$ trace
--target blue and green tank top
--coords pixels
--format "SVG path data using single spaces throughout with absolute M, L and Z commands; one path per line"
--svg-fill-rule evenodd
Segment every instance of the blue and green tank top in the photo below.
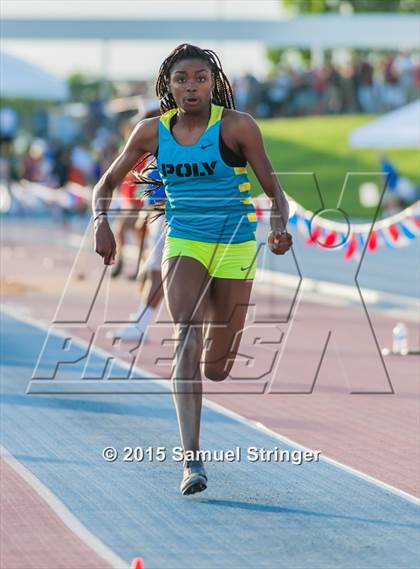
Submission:
M 173 136 L 171 130 L 171 119 L 177 113 L 177 109 L 171 109 L 160 117 L 158 129 L 158 143 L 157 164 L 166 194 L 166 218 L 168 226 L 168 235 L 183 238 L 205 242 L 238 243 L 254 240 L 257 222 L 255 210 L 250 197 L 250 185 L 245 166 L 229 166 L 223 158 L 221 151 L 222 140 L 220 132 L 223 107 L 212 104 L 210 118 L 207 128 L 194 145 L 185 146 L 178 143 Z

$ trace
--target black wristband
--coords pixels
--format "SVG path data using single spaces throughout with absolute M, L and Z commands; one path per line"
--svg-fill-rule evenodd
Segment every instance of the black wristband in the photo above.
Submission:
M 107 217 L 107 212 L 101 212 L 95 216 L 93 220 L 94 222 L 101 216 L 103 216 Z

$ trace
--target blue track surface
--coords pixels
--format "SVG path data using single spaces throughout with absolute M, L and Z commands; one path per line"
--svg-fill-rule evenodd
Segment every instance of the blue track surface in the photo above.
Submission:
M 182 467 L 170 459 L 162 463 L 105 462 L 101 456 L 102 449 L 110 444 L 121 451 L 124 446 L 164 446 L 169 449 L 179 444 L 175 412 L 170 395 L 40 396 L 24 394 L 45 337 L 46 332 L 4 315 L 2 350 L 2 444 L 60 498 L 88 529 L 128 562 L 135 556 L 143 557 L 146 569 L 222 568 L 379 569 L 416 569 L 420 564 L 419 537 L 419 507 L 325 462 L 301 464 L 240 462 L 208 464 L 209 488 L 205 493 L 183 499 L 177 491 Z M 215 411 L 203 408 L 202 448 L 288 447 L 267 435 Z M 74 379 L 80 378 L 81 363 L 70 369 Z

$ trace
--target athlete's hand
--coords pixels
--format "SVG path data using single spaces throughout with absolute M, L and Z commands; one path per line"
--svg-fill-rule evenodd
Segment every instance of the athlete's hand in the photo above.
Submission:
M 270 231 L 268 235 L 268 244 L 270 249 L 274 254 L 278 255 L 282 255 L 286 253 L 290 249 L 292 245 L 292 235 L 286 232 L 276 231 Z
M 115 263 L 116 247 L 116 242 L 112 231 L 108 223 L 106 216 L 101 216 L 95 221 L 94 228 L 94 232 L 95 252 L 99 254 L 104 260 L 104 265 L 111 265 Z

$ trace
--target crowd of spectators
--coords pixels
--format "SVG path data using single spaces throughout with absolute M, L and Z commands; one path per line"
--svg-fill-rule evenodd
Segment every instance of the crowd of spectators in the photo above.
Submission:
M 236 79 L 233 84 L 237 108 L 250 113 L 257 118 L 266 118 L 286 116 L 301 116 L 318 114 L 379 113 L 390 111 L 418 98 L 420 94 L 420 58 L 412 54 L 399 53 L 372 60 L 356 55 L 346 64 L 327 63 L 319 67 L 292 69 L 281 68 L 274 77 L 263 81 L 249 75 Z M 67 182 L 75 182 L 81 185 L 93 186 L 115 158 L 127 134 L 128 116 L 125 121 L 107 116 L 102 112 L 95 112 L 91 102 L 88 112 L 80 130 L 83 135 L 69 144 L 47 136 L 35 136 L 29 141 L 24 151 L 19 153 L 14 152 L 13 136 L 1 134 L 1 138 L 10 148 L 8 165 L 3 159 L 0 169 L 0 177 L 4 177 L 5 166 L 12 166 L 11 178 L 22 178 L 56 188 L 65 186 Z M 150 83 L 150 93 L 154 89 Z
M 66 145 L 56 140 L 51 140 L 40 138 L 34 138 L 22 154 L 13 154 L 12 170 L 9 174 L 12 179 L 24 179 L 32 182 L 36 182 L 51 188 L 60 188 L 71 182 L 86 186 L 93 186 L 118 154 L 120 140 L 106 128 L 100 128 L 91 144 L 82 141 Z
M 354 56 L 351 61 L 341 65 L 329 63 L 316 67 L 296 69 L 281 67 L 272 79 L 260 81 L 250 74 L 238 79 L 234 83 L 235 96 L 238 109 L 248 112 L 259 118 L 268 118 L 280 116 L 298 116 L 320 114 L 369 113 L 383 113 L 399 107 L 420 97 L 420 57 L 410 54 L 401 53 L 394 55 L 387 55 L 373 62 L 369 57 Z

